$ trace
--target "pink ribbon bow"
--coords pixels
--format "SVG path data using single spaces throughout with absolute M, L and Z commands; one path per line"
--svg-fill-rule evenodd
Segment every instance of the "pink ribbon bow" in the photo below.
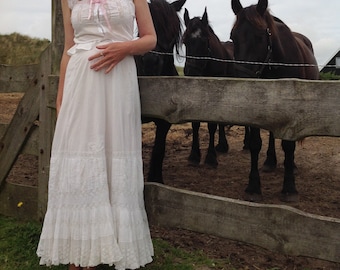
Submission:
M 103 6 L 105 3 L 106 5 L 106 0 L 92 0 L 90 1 L 89 14 L 88 19 L 92 19 L 91 18 L 93 10 L 93 5 L 96 4 L 100 4 L 99 9 L 103 14 L 108 27 L 111 32 L 111 27 L 107 14 L 106 10 Z

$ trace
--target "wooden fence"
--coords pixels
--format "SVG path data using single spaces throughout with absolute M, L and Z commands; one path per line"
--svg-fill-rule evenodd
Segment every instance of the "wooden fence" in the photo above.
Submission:
M 256 80 L 221 78 L 146 77 L 139 79 L 143 115 L 163 118 L 172 123 L 180 123 L 194 120 L 211 121 L 244 125 L 250 124 L 273 131 L 277 138 L 295 140 L 308 136 L 340 136 L 340 82 L 309 81 L 301 80 Z M 147 211 L 151 223 L 182 228 L 224 237 L 257 245 L 269 249 L 289 254 L 307 256 L 336 262 L 340 262 L 340 219 L 313 215 L 285 206 L 256 204 L 170 188 L 162 185 L 147 183 L 145 187 L 145 196 Z M 12 67 L 0 66 L 0 92 L 26 92 L 9 126 L 0 128 L 0 213 L 17 217 L 41 220 L 45 213 L 47 198 L 47 191 L 50 151 L 55 121 L 55 99 L 58 81 L 57 68 L 61 52 L 62 30 L 60 16 L 60 1 L 52 0 L 54 33 L 52 45 L 42 54 L 39 66 Z M 24 151 L 37 155 L 39 159 L 39 174 L 38 187 L 31 187 L 9 184 L 5 180 L 18 155 Z M 19 201 L 25 202 L 21 208 L 16 207 Z M 294 221 L 294 227 L 286 224 Z

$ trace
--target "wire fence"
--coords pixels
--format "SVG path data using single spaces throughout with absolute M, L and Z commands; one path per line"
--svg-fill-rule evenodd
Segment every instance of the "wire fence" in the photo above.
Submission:
M 178 53 L 174 54 L 179 58 L 186 60 L 186 59 L 205 60 L 220 62 L 230 63 L 243 64 L 257 65 L 276 66 L 297 67 L 317 67 L 320 69 L 327 67 L 325 68 L 340 68 L 340 66 L 336 65 L 317 65 L 313 64 L 293 63 L 287 63 L 267 62 L 246 61 L 242 61 L 230 59 L 222 59 L 210 57 L 209 56 L 205 57 L 182 55 Z M 173 55 L 173 53 L 169 53 L 154 51 L 150 51 L 151 53 L 161 55 L 169 55 L 169 56 Z

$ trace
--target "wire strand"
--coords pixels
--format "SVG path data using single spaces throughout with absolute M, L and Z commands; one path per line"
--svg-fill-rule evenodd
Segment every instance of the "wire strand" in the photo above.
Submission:
M 278 63 L 272 62 L 266 63 L 262 62 L 244 61 L 235 60 L 229 59 L 222 59 L 210 57 L 206 57 L 188 56 L 181 55 L 178 53 L 176 53 L 176 56 L 182 58 L 186 59 L 205 60 L 209 60 L 219 62 L 233 63 L 242 64 L 258 65 L 277 66 L 298 67 L 311 67 L 326 68 L 324 67 L 331 68 L 336 68 L 339 66 L 335 65 L 318 65 L 312 64 L 288 63 Z M 150 53 L 161 55 L 173 55 L 173 53 L 169 53 L 154 51 L 150 51 Z

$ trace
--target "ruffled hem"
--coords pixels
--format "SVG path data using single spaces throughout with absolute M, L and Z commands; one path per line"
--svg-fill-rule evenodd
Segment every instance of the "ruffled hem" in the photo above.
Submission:
M 109 263 L 115 261 L 119 261 L 123 257 L 118 246 L 114 232 L 113 222 L 110 220 L 111 212 L 110 207 L 94 207 L 91 209 L 75 209 L 71 210 L 65 209 L 49 209 L 46 214 L 43 229 L 37 251 L 37 255 L 41 257 L 40 264 L 52 265 L 73 263 L 77 265 L 86 266 L 94 265 L 99 262 Z
M 84 267 L 95 267 L 99 265 L 107 265 L 112 266 L 114 265 L 117 270 L 133 269 L 137 269 L 146 265 L 153 261 L 152 257 L 154 256 L 153 247 L 151 242 L 149 242 L 149 239 L 142 239 L 133 244 L 129 243 L 121 243 L 120 248 L 121 252 L 127 255 L 121 259 L 116 259 L 108 252 L 104 248 L 99 257 L 88 260 L 79 260 L 75 253 L 80 252 L 80 249 L 75 249 L 72 246 L 72 254 L 68 253 L 67 250 L 62 246 L 68 246 L 68 240 L 63 240 L 59 241 L 60 245 L 59 258 L 51 258 L 51 254 L 43 250 L 41 246 L 45 245 L 47 246 L 51 246 L 51 241 L 46 240 L 42 241 L 38 250 L 37 249 L 37 254 L 40 259 L 39 265 L 53 266 L 73 264 L 77 266 Z M 78 243 L 73 244 L 80 247 L 84 245 L 84 241 L 82 241 L 82 244 Z M 107 242 L 107 239 L 99 239 L 103 242 Z M 107 255 L 105 257 L 104 251 Z M 88 245 L 91 245 L 90 241 Z
M 153 251 L 153 247 L 149 232 L 145 222 L 141 221 L 137 222 L 140 218 L 137 210 L 131 214 L 131 220 L 135 219 L 137 223 L 127 226 L 130 233 L 119 236 L 122 232 L 113 233 L 117 230 L 113 225 L 110 207 L 102 207 L 100 208 L 94 208 L 90 211 L 80 209 L 75 211 L 63 210 L 49 210 L 46 214 L 43 229 L 37 251 L 38 257 L 41 257 L 40 264 L 49 266 L 53 265 L 68 264 L 73 264 L 83 267 L 92 267 L 102 264 L 115 265 L 116 269 L 135 269 L 145 265 L 152 261 Z
M 133 269 L 137 269 L 146 265 L 152 262 L 152 258 L 154 255 L 152 245 L 148 241 L 148 239 L 142 239 L 132 245 L 129 243 L 125 243 L 121 244 L 121 251 L 128 255 L 120 259 L 114 259 L 108 252 L 106 257 L 102 253 L 100 257 L 87 261 L 88 260 L 80 260 L 71 255 L 65 251 L 61 246 L 60 250 L 64 251 L 59 253 L 59 258 L 55 258 L 51 259 L 50 254 L 45 253 L 40 247 L 36 254 L 40 257 L 39 265 L 53 266 L 73 264 L 77 266 L 84 267 L 95 267 L 99 265 L 107 265 L 112 266 L 114 265 L 117 270 Z M 44 243 L 46 245 L 52 244 L 46 240 Z M 84 243 L 78 244 L 80 247 Z M 73 254 L 78 251 L 73 250 Z M 104 238 L 100 240 L 106 241 Z M 134 259 L 138 257 L 138 260 Z M 62 242 L 67 241 L 63 240 Z

